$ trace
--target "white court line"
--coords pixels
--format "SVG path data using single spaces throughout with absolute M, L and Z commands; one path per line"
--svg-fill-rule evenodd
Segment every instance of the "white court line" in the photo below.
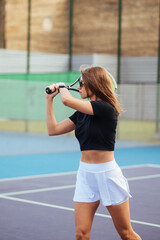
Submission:
M 53 187 L 48 188 L 44 188 L 38 189 L 28 190 L 13 192 L 6 193 L 2 193 L 2 195 L 7 196 L 18 195 L 22 195 L 26 194 L 35 193 L 44 192 L 57 190 L 70 189 L 75 187 L 75 185 L 67 185 L 63 186 Z
M 132 220 L 131 218 L 131 222 L 133 223 L 142 224 L 140 225 L 145 225 L 149 226 L 156 227 L 160 228 L 160 225 L 159 224 L 155 224 L 142 221 Z M 112 216 L 103 214 L 97 213 L 94 215 L 106 218 L 112 218 L 110 217 Z
M 77 174 L 77 171 L 73 171 L 73 172 L 56 173 L 50 174 L 44 174 L 31 176 L 15 177 L 0 179 L 0 182 L 15 181 L 21 180 L 34 179 L 41 178 L 56 177 L 60 176 L 73 175 Z M 142 164 L 144 165 L 139 165 L 123 166 L 119 168 L 124 169 L 132 169 L 136 168 L 151 167 L 160 168 L 160 165 L 148 164 Z
M 141 165 L 135 165 L 125 166 L 119 167 L 122 169 L 130 169 L 139 168 L 150 167 L 150 164 L 143 164 Z
M 27 203 L 37 205 L 48 207 L 53 208 L 65 210 L 74 211 L 74 210 L 73 208 L 69 208 L 67 207 L 61 206 L 50 204 L 40 202 L 28 200 L 17 198 L 6 196 L 0 195 L 0 198 L 4 199 L 11 200 L 19 202 Z
M 36 205 L 48 207 L 58 209 L 70 211 L 74 212 L 74 209 L 72 208 L 56 205 L 43 203 L 41 202 L 34 201 L 28 200 L 17 198 L 6 196 L 0 195 L 0 198 L 14 201 L 19 202 L 20 202 Z M 160 228 L 160 225 L 159 224 L 155 224 L 147 222 L 134 220 L 131 220 L 132 223 L 135 223 L 139 224 L 153 227 L 157 227 Z M 97 213 L 94 215 L 101 217 L 108 218 L 112 218 L 110 217 L 112 216 L 103 214 Z
M 11 178 L 13 177 L 9 178 L 0 179 L 0 182 L 14 181 L 23 180 L 31 179 L 44 178 L 53 177 L 64 176 L 69 175 L 73 175 L 77 174 L 77 171 L 75 171 L 71 172 L 57 173 L 49 174 L 45 174 L 30 176 L 17 177 Z
M 160 165 L 156 164 L 148 164 L 147 163 L 148 167 L 156 168 L 160 168 Z
M 14 192 L 2 193 L 2 195 L 7 196 L 18 195 L 22 195 L 26 194 L 35 193 L 44 192 L 57 190 L 70 189 L 75 187 L 75 185 L 65 185 L 63 186 L 54 187 L 46 188 L 34 189 L 30 190 L 18 191 Z M 150 175 L 137 177 L 127 178 L 128 182 L 129 181 L 143 180 L 148 179 L 159 178 L 160 176 L 160 174 L 155 174 L 157 175 Z
M 142 176 L 137 177 L 127 178 L 128 181 L 143 180 L 148 179 L 159 178 L 160 176 L 160 174 L 156 174 L 152 175 Z

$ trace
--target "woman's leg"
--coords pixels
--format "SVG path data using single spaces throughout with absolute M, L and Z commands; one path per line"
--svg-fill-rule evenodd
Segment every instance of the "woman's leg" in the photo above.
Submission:
M 98 202 L 88 203 L 75 202 L 75 215 L 76 233 L 76 240 L 88 240 L 90 239 L 90 235 L 91 229 L 92 224 L 95 213 L 99 205 L 100 201 L 96 201 Z
M 130 213 L 129 204 L 129 200 L 127 200 L 127 201 L 119 205 L 113 206 L 108 206 L 107 208 L 112 218 L 112 219 L 117 231 L 122 239 L 125 240 L 142 240 L 138 234 L 133 231 L 130 220 Z

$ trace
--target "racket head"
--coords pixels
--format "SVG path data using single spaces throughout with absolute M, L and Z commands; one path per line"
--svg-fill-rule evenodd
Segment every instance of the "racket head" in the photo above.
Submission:
M 114 92 L 117 92 L 117 84 L 115 79 L 112 74 L 108 71 L 107 70 L 108 77 L 109 77 L 112 89 Z
M 110 80 L 111 85 L 113 92 L 117 92 L 117 84 L 115 79 L 111 73 L 107 70 L 106 69 L 105 67 L 99 66 L 100 67 L 105 69 L 107 73 Z M 96 65 L 92 65 L 84 64 L 80 66 L 80 71 L 84 71 L 89 68 L 95 67 L 99 67 Z

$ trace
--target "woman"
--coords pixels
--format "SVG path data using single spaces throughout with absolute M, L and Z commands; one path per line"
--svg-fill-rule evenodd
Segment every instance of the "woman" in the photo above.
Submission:
M 75 134 L 80 144 L 81 152 L 80 166 L 78 172 L 75 193 L 74 195 L 75 207 L 76 240 L 86 240 L 90 239 L 91 227 L 95 213 L 101 201 L 103 205 L 107 208 L 112 218 L 114 224 L 121 238 L 127 240 L 138 240 L 142 239 L 133 230 L 130 222 L 129 199 L 131 196 L 129 192 L 128 184 L 121 171 L 114 159 L 114 149 L 117 121 L 118 116 L 121 110 L 121 106 L 117 100 L 111 86 L 110 78 L 106 70 L 101 67 L 89 67 L 85 69 L 81 69 L 81 77 L 80 86 L 78 87 L 82 99 L 88 98 L 91 100 L 80 100 L 73 97 L 66 88 L 59 88 L 57 87 L 63 83 L 54 84 L 48 87 L 53 91 L 56 90 L 56 92 L 50 95 L 46 94 L 47 112 L 47 120 L 48 134 L 52 136 L 67 133 L 75 130 Z M 57 123 L 54 115 L 53 106 L 53 99 L 59 92 L 63 104 L 73 109 L 77 110 L 73 115 L 61 122 Z

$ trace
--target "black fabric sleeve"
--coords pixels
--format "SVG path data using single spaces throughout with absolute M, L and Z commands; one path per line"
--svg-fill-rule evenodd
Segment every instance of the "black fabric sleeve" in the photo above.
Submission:
M 113 117 L 118 115 L 117 114 L 115 107 L 111 104 L 107 102 L 101 101 L 91 101 L 91 103 L 93 110 L 95 116 L 105 116 L 115 118 Z
M 74 112 L 69 118 L 71 121 L 72 119 L 72 121 L 76 126 L 77 119 L 77 115 L 78 111 Z

